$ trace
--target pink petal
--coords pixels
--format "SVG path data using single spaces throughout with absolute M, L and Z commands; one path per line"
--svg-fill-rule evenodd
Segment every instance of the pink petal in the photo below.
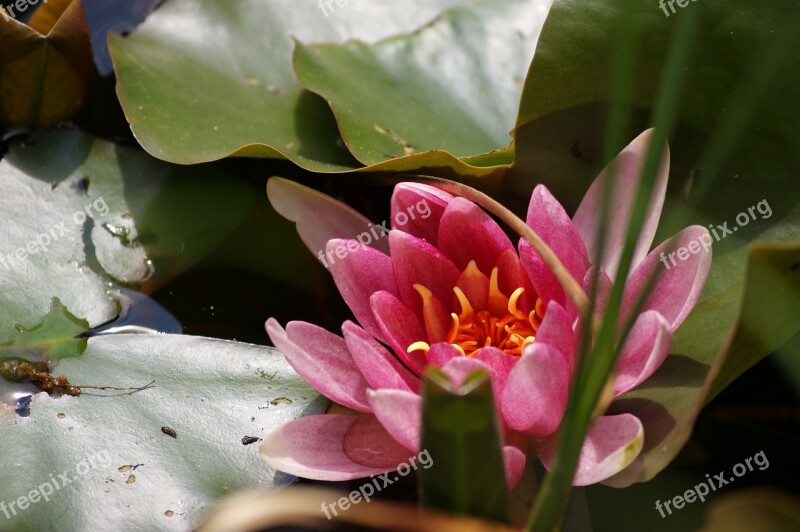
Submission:
M 349 408 L 364 412 L 371 412 L 367 401 L 366 392 L 368 384 L 360 372 L 347 348 L 344 340 L 336 335 L 312 324 L 296 321 L 288 323 L 286 331 L 271 317 L 266 323 L 266 330 L 275 346 L 282 352 L 287 361 L 300 376 L 324 396 Z
M 368 390 L 368 399 L 377 419 L 390 435 L 407 449 L 415 453 L 419 453 L 421 424 L 422 399 L 418 394 L 397 390 Z
M 490 281 L 489 277 L 479 270 L 476 263 L 473 260 L 461 273 L 455 285 L 461 289 L 475 311 L 479 312 L 486 309 L 487 304 Z M 461 309 L 460 303 L 455 309 Z M 455 293 L 452 298 L 455 299 Z
M 507 236 L 494 220 L 478 206 L 465 199 L 456 197 L 452 200 L 447 207 L 440 221 L 438 244 L 439 249 L 452 260 L 459 271 L 463 271 L 471 260 L 475 260 L 479 268 L 484 274 L 489 275 L 496 264 L 498 258 L 502 252 L 513 247 Z M 469 243 L 465 246 L 465 237 Z
M 388 252 L 388 244 L 382 229 L 373 225 L 367 218 L 348 206 L 320 192 L 283 178 L 273 177 L 267 181 L 267 194 L 273 207 L 285 218 L 297 224 L 297 230 L 302 240 L 308 248 L 317 258 L 326 248 L 326 243 L 333 238 L 354 239 L 365 233 L 371 237 L 368 244 L 383 252 Z M 362 240 L 367 244 L 367 237 L 362 236 Z M 328 267 L 327 260 L 322 263 Z
M 603 481 L 629 466 L 640 453 L 644 442 L 644 431 L 640 420 L 631 413 L 611 416 L 601 416 L 594 421 L 589 430 L 581 451 L 577 470 L 572 483 L 576 486 L 585 486 Z M 549 471 L 552 467 L 557 447 L 557 437 L 550 437 L 539 442 L 536 447 L 541 461 Z
M 661 365 L 669 354 L 672 338 L 672 334 L 669 323 L 656 311 L 649 311 L 639 315 L 624 344 L 618 361 L 614 395 L 618 395 L 632 389 L 652 375 Z
M 373 467 L 393 467 L 407 460 L 411 454 L 408 449 L 399 444 L 384 428 L 374 415 L 358 415 L 344 436 L 343 444 L 344 450 L 347 456 L 357 463 Z
M 428 364 L 442 368 L 451 360 L 462 356 L 452 345 L 443 342 L 439 342 L 431 345 L 427 355 Z
M 528 210 L 527 223 L 553 251 L 575 279 L 581 280 L 589 266 L 589 261 L 583 240 L 562 206 L 543 185 L 538 185 L 533 192 Z M 555 300 L 567 308 L 563 290 L 553 275 L 525 240 L 521 238 L 519 247 L 521 260 L 536 290 L 545 301 Z
M 401 227 L 404 232 L 427 241 L 435 247 L 438 241 L 439 222 L 448 204 L 454 197 L 448 193 L 429 185 L 407 182 L 395 186 L 391 201 L 391 218 L 395 228 Z M 399 214 L 404 212 L 408 221 L 403 227 L 397 223 L 405 218 Z M 413 220 L 410 215 L 414 215 Z
M 381 335 L 404 364 L 420 376 L 427 363 L 427 359 L 422 351 L 407 352 L 408 347 L 412 344 L 426 339 L 426 332 L 416 315 L 398 299 L 393 295 L 386 292 L 377 292 L 371 297 L 370 302 L 377 325 Z
M 671 239 L 664 242 L 648 254 L 633 274 L 626 285 L 622 304 L 623 316 L 629 316 L 639 296 L 646 287 L 650 276 L 655 273 L 657 277 L 640 312 L 656 310 L 666 319 L 673 331 L 682 323 L 694 306 L 699 298 L 706 280 L 711 263 L 711 252 L 702 249 L 700 242 L 711 242 L 711 237 L 705 228 L 695 225 L 684 229 Z M 662 253 L 670 249 L 672 241 L 676 250 L 662 257 Z M 685 252 L 686 260 L 682 261 L 678 255 L 681 250 Z M 698 249 L 697 253 L 691 253 L 691 249 Z M 670 259 L 674 258 L 674 265 Z
M 485 347 L 478 350 L 474 358 L 484 363 L 491 369 L 492 379 L 492 383 L 495 391 L 496 403 L 500 406 L 500 401 L 510 373 L 513 369 L 519 360 L 519 357 L 509 355 L 496 347 Z
M 566 408 L 569 390 L 569 368 L 565 356 L 557 349 L 550 345 L 534 341 L 525 348 L 523 355 L 510 374 L 502 399 L 502 412 L 505 420 L 510 428 L 534 436 L 545 436 L 554 432 L 561 422 Z
M 377 389 L 384 388 L 412 391 L 416 391 L 419 386 L 419 380 L 406 368 L 399 362 L 395 356 L 386 349 L 364 330 L 348 320 L 343 324 L 342 329 L 346 345 L 356 365 L 370 387 Z
M 544 317 L 535 337 L 535 343 L 539 343 L 549 345 L 555 348 L 564 355 L 570 376 L 574 368 L 576 352 L 576 337 L 570 322 L 570 319 L 565 310 L 556 301 L 552 301 L 547 305 Z
M 602 268 L 612 277 L 616 276 L 632 206 L 639 187 L 641 173 L 654 130 L 650 129 L 644 132 L 631 142 L 617 157 L 614 162 L 616 175 L 615 184 L 610 206 Z M 665 148 L 648 205 L 646 218 L 640 230 L 632 262 L 633 270 L 646 255 L 653 241 L 663 205 L 669 173 L 669 149 Z M 601 215 L 603 183 L 608 174 L 608 166 L 595 180 L 587 192 L 573 218 L 574 223 L 586 245 L 590 258 L 594 259 L 597 251 L 597 225 Z
M 610 278 L 600 269 L 598 280 L 597 298 L 595 304 L 595 315 L 602 316 L 605 311 L 609 295 L 613 284 Z M 585 320 L 580 315 L 575 325 L 575 334 L 574 334 L 576 349 L 574 360 L 577 361 L 579 354 L 577 351 L 584 333 Z M 586 273 L 583 282 L 583 288 L 588 297 L 591 295 L 592 285 L 597 267 L 593 265 Z
M 454 389 L 460 389 L 463 385 L 468 376 L 479 369 L 485 371 L 491 378 L 494 372 L 487 364 L 475 358 L 471 358 L 463 356 L 460 356 L 452 359 L 441 368 L 443 373 L 447 376 Z
M 505 472 L 508 488 L 509 490 L 514 488 L 520 480 L 524 472 L 526 460 L 525 453 L 516 447 L 509 445 L 503 446 L 503 452 Z
M 371 415 L 328 414 L 307 416 L 288 422 L 266 437 L 260 447 L 261 458 L 271 467 L 290 474 L 305 478 L 327 481 L 343 481 L 361 478 L 391 470 L 404 461 L 408 454 L 393 464 L 388 462 L 380 466 L 370 466 L 355 461 L 345 452 L 344 443 L 347 434 L 359 418 L 366 417 L 374 419 Z M 400 446 L 387 435 L 375 438 L 372 445 L 378 456 L 388 457 Z
M 331 266 L 331 271 L 335 283 L 340 293 L 358 321 L 368 332 L 379 340 L 384 340 L 373 315 L 369 302 L 370 295 L 378 291 L 384 291 L 390 294 L 397 295 L 397 291 L 394 279 L 391 259 L 386 255 L 371 248 L 364 247 L 354 241 L 334 240 L 328 242 L 326 250 L 339 250 L 344 259 L 338 258 Z M 347 250 L 348 242 L 351 248 L 358 251 L 345 253 L 341 252 L 342 247 Z
M 565 294 L 560 284 L 542 260 L 527 243 L 524 239 L 520 239 L 519 246 L 519 255 L 524 268 L 539 297 L 546 303 L 554 301 L 563 306 L 567 305 Z
M 401 231 L 392 230 L 389 236 L 390 250 L 395 281 L 401 298 L 406 305 L 420 315 L 422 308 L 422 299 L 419 293 L 413 288 L 413 284 L 419 284 L 430 290 L 435 297 L 441 302 L 449 302 L 453 297 L 453 289 L 460 273 L 450 260 L 437 249 L 427 242 Z
M 601 315 L 604 313 L 613 283 L 607 274 L 601 269 L 597 278 L 598 283 L 596 304 L 595 305 L 595 312 Z M 582 285 L 587 296 L 590 296 L 593 286 L 594 277 L 597 270 L 597 266 L 592 266 L 585 274 Z

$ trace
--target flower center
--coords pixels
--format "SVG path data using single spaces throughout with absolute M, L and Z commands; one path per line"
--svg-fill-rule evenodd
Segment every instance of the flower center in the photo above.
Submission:
M 534 341 L 538 329 L 543 319 L 545 308 L 541 298 L 537 299 L 534 309 L 527 314 L 518 308 L 519 299 L 526 289 L 520 287 L 516 288 L 509 297 L 500 292 L 498 284 L 498 270 L 496 266 L 492 271 L 489 282 L 485 308 L 476 311 L 462 289 L 457 286 L 453 289 L 461 310 L 457 315 L 454 311 L 450 315 L 452 321 L 445 340 L 465 356 L 474 357 L 478 350 L 485 347 L 493 346 L 510 355 L 520 356 L 525 346 Z M 408 346 L 407 353 L 422 349 L 426 354 L 431 347 L 427 342 L 419 341 Z M 415 289 L 426 299 L 425 295 L 431 293 L 425 286 L 415 285 Z

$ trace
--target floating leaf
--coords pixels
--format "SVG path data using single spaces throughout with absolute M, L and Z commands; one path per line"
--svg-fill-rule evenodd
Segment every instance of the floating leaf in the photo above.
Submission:
M 304 42 L 340 42 L 353 38 L 372 41 L 412 30 L 433 19 L 442 9 L 459 2 L 455 0 L 417 1 L 394 4 L 355 2 L 343 6 L 286 0 L 233 0 L 222 3 L 212 0 L 171 0 L 154 12 L 134 33 L 125 38 L 112 35 L 109 42 L 118 80 L 118 96 L 135 135 L 144 148 L 158 158 L 186 164 L 216 160 L 230 155 L 287 158 L 307 169 L 326 171 L 341 171 L 360 166 L 341 143 L 334 118 L 323 100 L 299 87 L 291 68 L 292 36 Z
M 114 318 L 119 311 L 117 301 L 108 293 L 110 282 L 138 284 L 155 275 L 162 278 L 178 273 L 201 258 L 242 222 L 254 200 L 254 188 L 211 168 L 187 168 L 171 166 L 132 149 L 120 147 L 75 131 L 36 132 L 26 144 L 14 144 L 0 164 L 0 297 L 0 343 L 14 342 L 18 348 L 26 338 L 39 346 L 54 330 L 40 325 L 51 310 L 53 297 L 80 322 L 93 328 Z
M 357 160 L 367 165 L 440 148 L 461 158 L 508 147 L 510 140 L 509 131 L 513 128 L 524 79 L 546 11 L 546 2 L 527 0 L 479 1 L 448 10 L 430 24 L 410 34 L 392 37 L 372 45 L 358 41 L 336 44 L 307 45 L 297 42 L 293 64 L 299 81 L 306 88 L 322 96 L 332 108 L 344 141 Z

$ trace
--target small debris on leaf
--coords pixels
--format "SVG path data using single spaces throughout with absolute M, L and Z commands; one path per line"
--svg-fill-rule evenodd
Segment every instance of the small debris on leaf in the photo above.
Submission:
M 271 404 L 275 406 L 279 404 L 292 404 L 293 401 L 291 399 L 284 397 L 280 397 L 271 401 Z

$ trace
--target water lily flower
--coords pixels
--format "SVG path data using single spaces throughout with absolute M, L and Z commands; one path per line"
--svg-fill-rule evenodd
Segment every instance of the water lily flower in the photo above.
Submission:
M 420 451 L 421 377 L 428 366 L 438 366 L 456 385 L 478 367 L 489 373 L 504 434 L 505 471 L 510 487 L 518 482 L 527 460 L 519 442 L 531 442 L 544 466 L 550 467 L 575 368 L 581 319 L 579 313 L 555 277 L 524 239 L 516 248 L 494 220 L 475 204 L 427 185 L 406 182 L 396 186 L 391 201 L 392 228 L 387 235 L 368 239 L 362 235 L 376 225 L 335 199 L 285 180 L 271 179 L 267 187 L 271 202 L 282 215 L 296 222 L 301 237 L 314 254 L 324 257 L 338 289 L 358 322 L 344 322 L 341 337 L 307 322 L 289 322 L 284 330 L 274 318 L 266 322 L 267 333 L 299 375 L 328 398 L 356 412 L 307 416 L 291 421 L 265 438 L 261 450 L 264 461 L 277 469 L 302 477 L 324 480 L 348 480 L 390 471 Z M 661 263 L 661 253 L 707 238 L 706 228 L 692 225 L 649 252 L 659 219 L 667 185 L 669 157 L 665 150 L 624 291 L 621 315 L 629 317 L 652 272 L 660 270 L 623 346 L 615 373 L 614 397 L 637 386 L 653 374 L 668 355 L 673 333 L 697 302 L 710 268 L 710 252 L 691 253 L 685 260 Z M 597 245 L 596 227 L 606 170 L 594 181 L 572 219 L 544 185 L 537 186 L 531 196 L 526 222 L 546 243 L 586 291 L 597 273 L 601 305 L 619 266 L 626 227 L 651 134 L 648 130 L 627 146 L 615 160 L 617 179 L 602 264 L 591 264 Z M 645 434 L 640 420 L 629 412 L 598 416 L 592 423 L 582 449 L 573 484 L 585 485 L 603 481 L 627 467 L 641 451 Z M 428 216 L 413 216 L 424 204 Z

